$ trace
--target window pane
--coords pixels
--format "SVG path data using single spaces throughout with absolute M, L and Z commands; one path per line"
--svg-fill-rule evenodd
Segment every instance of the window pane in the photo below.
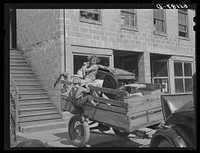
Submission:
M 129 16 L 126 12 L 125 15 L 125 25 L 129 25 Z
M 109 59 L 109 57 L 99 57 L 100 60 L 99 64 L 106 66 L 110 66 Z
M 169 93 L 167 92 L 169 92 L 168 89 L 168 80 L 169 79 L 165 78 L 156 79 L 158 78 L 154 79 L 154 83 L 158 83 L 162 85 L 165 85 L 161 88 L 161 92 Z
M 185 79 L 185 92 L 192 92 L 193 87 L 192 84 L 192 79 Z
M 183 83 L 183 79 L 175 79 L 175 92 L 178 93 L 184 92 Z
M 98 10 L 99 9 L 86 9 L 85 10 L 81 10 L 80 13 L 80 17 L 83 18 L 91 20 L 94 20 L 99 21 L 100 20 L 98 12 Z M 96 13 L 92 13 L 95 11 L 96 12 L 96 10 L 97 10 L 97 13 Z M 93 12 L 88 12 L 91 11 Z
M 74 57 L 74 74 L 76 74 L 79 69 L 83 66 L 83 63 L 88 61 L 87 58 L 88 55 L 76 55 L 72 56 Z M 110 66 L 109 61 L 109 57 L 106 57 L 98 56 L 100 60 L 101 61 L 97 64 L 100 64 L 106 66 Z
M 179 25 L 179 31 L 183 32 L 187 32 L 187 27 L 182 25 Z
M 174 62 L 174 72 L 175 76 L 183 76 L 182 65 L 182 63 L 180 62 Z
M 188 34 L 185 32 L 183 32 L 179 31 L 179 36 L 186 37 L 188 37 Z
M 167 77 L 168 75 L 167 66 L 167 62 L 154 62 L 153 67 L 154 77 Z
M 122 10 L 121 13 L 121 23 L 125 25 L 131 26 L 135 26 L 135 13 L 131 13 L 134 12 L 133 9 L 129 9 L 127 10 Z
M 191 63 L 184 63 L 184 72 L 185 76 L 192 76 L 192 72 Z
M 163 21 L 162 24 L 162 32 L 165 32 L 165 25 Z
M 154 8 L 153 13 L 154 18 L 164 20 L 164 10 L 159 9 L 155 9 Z

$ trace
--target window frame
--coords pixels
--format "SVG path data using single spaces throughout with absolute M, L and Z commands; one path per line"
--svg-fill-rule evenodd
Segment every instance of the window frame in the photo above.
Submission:
M 189 39 L 189 20 L 188 9 L 186 12 L 180 9 L 178 9 L 178 34 L 179 38 L 188 39 Z M 186 36 L 181 36 L 179 35 L 180 29 L 179 30 L 179 25 L 184 26 L 188 29 L 187 30 Z M 186 17 L 187 22 L 186 20 L 186 25 L 183 24 L 179 22 L 179 13 L 181 13 L 185 15 L 186 15 L 187 19 Z M 183 31 L 182 31 L 181 32 L 185 32 Z
M 84 56 L 88 57 L 86 56 L 91 55 L 91 53 L 84 53 L 76 52 L 72 52 L 72 64 L 73 62 L 72 67 L 72 73 L 74 74 L 77 72 L 74 72 L 74 56 Z M 104 57 L 109 59 L 109 67 L 113 67 L 112 61 L 113 63 L 112 57 L 113 59 L 112 55 L 108 54 L 102 54 L 94 53 L 96 54 L 92 53 L 94 55 L 98 56 L 99 57 Z
M 167 92 L 164 92 L 165 88 L 164 90 L 162 89 L 161 88 L 161 92 L 163 92 L 167 94 L 169 94 L 171 92 L 170 81 L 169 66 L 169 60 L 153 60 L 152 63 L 152 72 L 151 70 L 152 76 L 152 83 L 155 83 L 155 80 L 158 79 L 167 79 L 168 80 L 167 84 L 168 82 L 167 88 Z M 154 63 L 157 62 L 166 62 L 167 66 L 167 76 L 158 77 L 154 76 Z
M 192 93 L 192 91 L 186 92 L 185 83 L 185 79 L 192 79 L 193 70 L 192 67 L 193 66 L 193 62 L 190 61 L 186 61 L 174 60 L 174 88 L 175 94 L 183 94 Z M 175 79 L 182 79 L 183 83 L 183 92 L 176 92 L 176 88 Z M 182 67 L 182 76 L 175 76 L 175 65 L 176 61 L 177 63 L 181 63 Z M 184 64 L 186 63 L 190 63 L 191 67 L 191 76 L 185 76 L 185 69 Z
M 135 25 L 134 26 L 130 25 L 122 24 L 121 22 L 121 29 L 128 30 L 138 31 L 137 22 L 137 10 L 135 9 L 131 9 L 134 11 L 130 11 L 127 9 L 121 9 L 120 12 L 120 18 L 122 21 L 122 12 L 130 14 L 134 14 L 134 18 L 135 16 L 134 21 Z
M 166 15 L 166 11 L 163 9 L 153 9 L 153 26 L 154 28 L 153 33 L 156 34 L 166 36 L 167 34 L 167 30 Z M 154 24 L 154 20 L 158 20 L 164 22 L 164 32 L 160 31 L 157 31 L 156 28 L 156 24 Z M 154 11 L 157 11 L 155 10 L 159 11 L 158 10 L 163 11 L 164 18 L 163 19 L 159 18 L 156 18 L 154 15 Z
M 101 10 L 102 9 L 97 9 L 98 11 L 98 13 L 90 10 L 88 9 L 80 9 L 79 12 L 79 21 L 82 22 L 89 23 L 93 24 L 102 25 L 102 20 L 101 13 L 102 15 Z M 99 16 L 99 20 L 86 19 L 81 17 L 81 11 L 83 11 L 91 13 L 98 14 Z

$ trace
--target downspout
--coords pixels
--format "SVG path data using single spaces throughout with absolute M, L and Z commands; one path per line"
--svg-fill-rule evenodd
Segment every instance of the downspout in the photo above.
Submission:
M 65 27 L 65 19 L 66 21 L 65 16 L 65 9 L 63 9 L 63 15 L 64 21 L 63 19 L 64 25 L 64 72 L 66 72 L 66 43 L 65 32 L 66 34 Z

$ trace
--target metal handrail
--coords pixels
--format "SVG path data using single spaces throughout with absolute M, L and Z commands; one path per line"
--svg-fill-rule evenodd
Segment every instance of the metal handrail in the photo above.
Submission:
M 18 100 L 21 99 L 20 93 L 18 88 L 15 83 L 11 75 L 10 76 L 10 82 L 12 86 L 10 88 L 10 93 L 12 96 L 13 101 L 14 99 L 15 111 L 15 117 L 12 118 L 15 119 L 16 128 L 16 132 L 20 131 L 19 130 L 19 116 L 18 118 L 19 114 L 19 107 L 18 109 L 19 105 Z M 12 90 L 13 88 L 14 90 L 14 91 Z

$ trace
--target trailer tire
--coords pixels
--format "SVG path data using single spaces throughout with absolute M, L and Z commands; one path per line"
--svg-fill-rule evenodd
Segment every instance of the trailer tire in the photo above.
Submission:
M 69 122 L 68 128 L 69 138 L 70 136 L 70 141 L 71 141 L 73 145 L 80 147 L 84 147 L 88 143 L 90 136 L 90 131 L 88 123 L 86 121 L 82 121 L 82 120 L 81 116 L 77 115 L 72 117 L 71 118 Z
M 125 132 L 114 128 L 112 128 L 115 134 L 119 136 L 128 137 L 128 136 L 130 133 L 129 132 Z

